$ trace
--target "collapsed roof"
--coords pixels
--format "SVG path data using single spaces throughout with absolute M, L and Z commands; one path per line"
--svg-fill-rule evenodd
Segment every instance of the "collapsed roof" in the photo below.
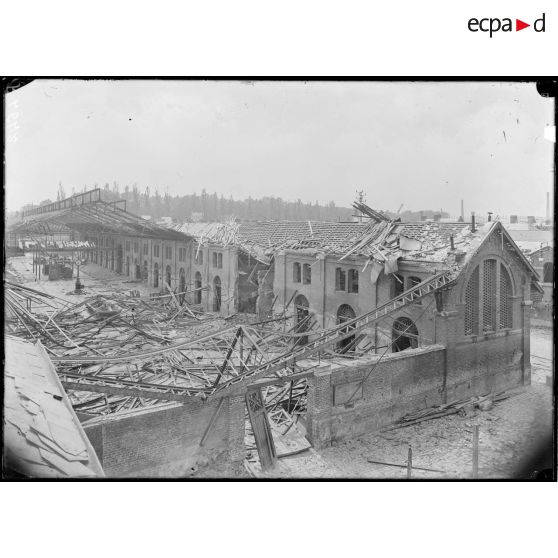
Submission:
M 115 203 L 104 202 L 101 198 L 100 189 L 96 189 L 47 205 L 24 212 L 22 220 L 10 227 L 9 232 L 27 235 L 42 235 L 69 234 L 74 231 L 86 235 L 107 234 L 154 238 L 159 238 L 167 240 L 188 240 L 187 236 L 183 234 L 158 225 L 126 211 Z
M 29 477 L 104 477 L 100 463 L 77 417 L 59 380 L 55 369 L 40 342 L 33 343 L 9 335 L 5 337 L 6 358 L 4 376 L 5 402 L 4 412 L 5 418 L 4 429 L 5 463 L 12 470 Z
M 177 230 L 192 236 L 201 244 L 234 245 L 264 263 L 270 263 L 273 256 L 281 250 L 303 250 L 305 254 L 337 256 L 340 261 L 349 257 L 367 258 L 364 268 L 371 263 L 376 267 L 376 273 L 382 270 L 386 273 L 397 272 L 399 260 L 424 264 L 432 273 L 444 269 L 460 272 L 492 233 L 501 235 L 502 242 L 521 266 L 525 267 L 533 282 L 536 289 L 540 289 L 537 273 L 499 221 L 490 221 L 472 231 L 471 223 L 427 221 L 405 223 L 384 218 L 361 222 L 283 221 L 207 223 L 187 223 L 175 226 Z

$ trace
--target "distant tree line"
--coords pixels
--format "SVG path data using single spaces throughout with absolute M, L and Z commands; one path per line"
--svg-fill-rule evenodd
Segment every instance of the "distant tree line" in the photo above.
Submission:
M 266 196 L 258 199 L 250 197 L 243 200 L 236 200 L 231 196 L 227 197 L 214 193 L 210 194 L 203 188 L 200 193 L 173 196 L 165 191 L 162 195 L 158 188 L 145 187 L 141 190 L 136 183 L 131 187 L 127 185 L 121 188 L 115 181 L 112 186 L 106 183 L 102 189 L 102 200 L 109 202 L 125 200 L 127 211 L 139 215 L 148 215 L 154 219 L 169 217 L 178 223 L 196 218 L 205 221 L 220 221 L 235 217 L 240 220 L 351 221 L 357 212 L 352 208 L 337 206 L 332 200 L 326 205 L 298 200 L 294 201 L 287 201 L 275 196 Z M 441 211 L 423 210 L 421 211 L 404 211 L 400 213 L 384 211 L 391 218 L 399 218 L 403 221 L 419 221 L 423 219 L 432 219 L 436 213 L 448 218 L 448 213 Z M 86 186 L 79 190 L 73 188 L 68 192 L 59 182 L 57 201 L 76 194 L 90 190 L 98 186 Z M 51 199 L 42 200 L 39 205 L 51 204 Z M 33 205 L 27 204 L 22 210 L 31 209 Z
M 107 182 L 102 189 L 102 200 L 110 202 L 126 199 L 126 211 L 139 215 L 149 215 L 154 219 L 169 217 L 178 222 L 189 220 L 196 215 L 205 221 L 221 221 L 232 217 L 242 220 L 291 220 L 300 221 L 304 220 L 345 221 L 351 220 L 354 212 L 351 208 L 336 206 L 332 200 L 326 205 L 322 205 L 317 202 L 287 201 L 279 197 L 267 196 L 257 199 L 250 197 L 243 200 L 236 200 L 231 196 L 227 197 L 213 193 L 209 193 L 203 188 L 200 193 L 173 196 L 166 192 L 162 193 L 156 188 L 145 187 L 142 191 L 137 185 L 120 187 L 116 182 L 111 187 Z M 59 184 L 57 199 L 59 200 L 81 192 L 74 189 L 69 193 Z M 80 191 L 89 191 L 92 187 L 86 187 Z M 41 204 L 51 203 L 51 200 L 44 200 Z

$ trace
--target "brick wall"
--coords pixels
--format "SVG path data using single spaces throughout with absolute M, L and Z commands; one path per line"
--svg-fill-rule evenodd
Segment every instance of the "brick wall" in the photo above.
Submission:
M 187 476 L 201 463 L 207 465 L 214 461 L 220 464 L 242 462 L 244 450 L 244 401 L 242 397 L 232 397 L 226 399 L 203 447 L 198 446 L 219 402 L 218 398 L 204 403 L 197 398 L 189 399 L 183 404 L 171 403 L 140 411 L 122 413 L 112 416 L 96 418 L 83 424 L 86 432 L 102 463 L 105 474 L 109 477 L 134 476 L 150 476 L 173 477 Z
M 322 369 L 309 379 L 308 410 L 309 435 L 315 448 L 327 446 L 331 440 L 347 439 L 380 429 L 391 424 L 408 413 L 454 400 L 510 388 L 525 382 L 523 363 L 525 347 L 521 331 L 507 334 L 493 334 L 489 339 L 477 340 L 473 348 L 470 342 L 451 346 L 452 355 L 448 355 L 446 347 L 437 345 L 385 355 L 380 361 L 378 356 L 356 360 L 343 365 Z M 448 362 L 453 363 L 450 372 L 446 367 Z

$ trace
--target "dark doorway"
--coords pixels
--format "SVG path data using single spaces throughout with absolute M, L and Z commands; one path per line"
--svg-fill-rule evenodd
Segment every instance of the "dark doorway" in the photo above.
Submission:
M 392 332 L 392 352 L 399 352 L 410 348 L 414 349 L 418 347 L 418 331 L 416 326 L 412 320 L 405 317 L 401 317 L 394 322 Z
M 213 310 L 218 313 L 221 309 L 222 298 L 221 287 L 221 279 L 217 276 L 213 280 L 214 293 Z
M 194 304 L 201 304 L 202 300 L 202 277 L 200 272 L 196 272 L 195 276 L 194 287 L 195 291 L 194 296 Z
M 159 268 L 158 263 L 155 263 L 153 269 L 153 286 L 154 288 L 158 288 L 159 284 Z
M 185 301 L 186 281 L 184 268 L 180 268 L 179 273 L 179 301 L 181 305 L 183 305 Z
M 171 289 L 172 288 L 171 281 L 172 276 L 171 275 L 171 269 L 170 265 L 167 265 L 166 268 L 166 285 L 167 289 Z
M 303 333 L 309 330 L 310 315 L 309 310 L 309 303 L 305 296 L 299 294 L 295 299 L 294 303 L 295 307 L 295 321 L 296 319 L 295 333 Z M 308 344 L 308 336 L 297 337 L 294 346 L 302 346 Z
M 337 324 L 341 324 L 353 320 L 356 316 L 355 312 L 351 306 L 343 303 L 338 309 L 337 314 Z M 338 345 L 338 350 L 341 352 L 354 351 L 354 346 L 355 336 L 351 335 L 341 341 Z M 341 333 L 344 334 L 348 333 L 355 328 L 355 324 L 352 323 L 341 329 Z
M 122 274 L 123 268 L 123 249 L 121 244 L 119 244 L 117 250 L 117 266 L 116 271 L 118 274 Z
M 553 262 L 546 262 L 543 267 L 543 283 L 553 283 Z

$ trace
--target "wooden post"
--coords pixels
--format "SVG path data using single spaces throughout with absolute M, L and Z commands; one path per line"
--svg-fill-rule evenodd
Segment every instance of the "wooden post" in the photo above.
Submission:
M 473 428 L 473 478 L 478 478 L 478 472 L 479 450 L 479 426 L 475 425 Z
M 412 449 L 410 445 L 409 444 L 408 453 L 407 473 L 407 477 L 409 480 L 412 476 Z

